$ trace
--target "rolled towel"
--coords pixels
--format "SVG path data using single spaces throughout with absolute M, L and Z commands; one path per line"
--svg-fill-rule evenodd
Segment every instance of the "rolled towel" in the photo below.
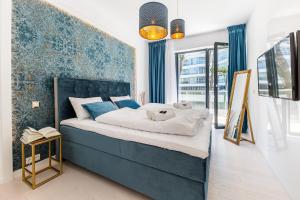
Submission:
M 178 109 L 192 109 L 192 103 L 190 102 L 181 102 L 179 103 L 174 103 L 173 106 Z
M 172 118 L 176 116 L 176 115 L 173 109 L 162 109 L 158 110 L 147 110 L 147 115 L 148 119 L 155 121 L 165 121 Z

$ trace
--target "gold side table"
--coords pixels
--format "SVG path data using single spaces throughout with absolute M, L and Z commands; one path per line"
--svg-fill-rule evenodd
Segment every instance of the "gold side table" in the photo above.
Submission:
M 26 183 L 33 189 L 35 189 L 40 186 L 44 184 L 57 177 L 63 173 L 62 154 L 62 137 L 60 134 L 59 136 L 55 136 L 50 138 L 44 138 L 27 144 L 31 146 L 31 153 L 32 161 L 31 166 L 32 164 L 32 170 L 30 171 L 27 167 L 31 164 L 27 165 L 25 163 L 25 153 L 24 151 L 25 145 L 23 142 L 21 147 L 22 153 L 22 180 Z M 38 171 L 36 171 L 35 151 L 35 147 L 38 145 L 45 144 L 48 143 L 48 148 L 49 162 L 48 167 L 46 167 Z M 36 183 L 36 176 L 41 173 L 46 171 L 48 170 L 53 170 L 57 173 L 56 174 L 45 180 L 39 183 Z M 52 157 L 51 154 L 51 142 L 53 141 L 58 141 L 59 143 L 59 158 L 57 159 Z M 53 161 L 58 162 L 59 164 L 59 169 L 53 167 L 51 163 Z M 25 176 L 27 172 L 29 175 Z M 29 180 L 31 177 L 31 183 Z

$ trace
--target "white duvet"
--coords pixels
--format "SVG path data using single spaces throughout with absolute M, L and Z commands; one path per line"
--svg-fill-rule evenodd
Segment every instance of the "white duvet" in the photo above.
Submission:
M 198 133 L 194 136 L 184 136 L 168 134 L 162 134 L 136 130 L 107 124 L 99 123 L 91 119 L 80 120 L 76 118 L 69 119 L 61 121 L 61 125 L 69 126 L 83 130 L 89 131 L 103 135 L 113 138 L 145 144 L 154 146 L 159 147 L 165 149 L 181 152 L 186 154 L 204 159 L 208 157 L 209 153 L 210 136 L 211 130 L 212 116 L 203 121 L 203 126 L 199 128 Z
M 197 134 L 199 128 L 202 126 L 203 118 L 197 111 L 191 109 L 187 110 L 182 110 L 174 109 L 176 113 L 175 117 L 165 121 L 153 121 L 148 119 L 147 114 L 147 110 L 166 108 L 170 105 L 156 104 L 149 104 L 138 109 L 124 108 L 107 113 L 100 116 L 96 118 L 96 122 L 118 126 L 138 130 L 159 133 L 180 135 L 193 136 Z

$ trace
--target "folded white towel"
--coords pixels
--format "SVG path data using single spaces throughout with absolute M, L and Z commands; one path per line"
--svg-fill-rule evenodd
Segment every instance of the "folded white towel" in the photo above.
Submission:
M 207 119 L 208 118 L 210 113 L 209 114 L 209 109 L 205 108 L 200 108 L 199 111 L 201 120 L 202 119 Z
M 148 119 L 155 121 L 165 121 L 172 118 L 176 116 L 176 115 L 173 109 L 162 109 L 158 110 L 147 110 L 147 115 Z
M 173 106 L 178 109 L 192 109 L 192 103 L 190 102 L 181 102 L 179 103 L 174 103 Z

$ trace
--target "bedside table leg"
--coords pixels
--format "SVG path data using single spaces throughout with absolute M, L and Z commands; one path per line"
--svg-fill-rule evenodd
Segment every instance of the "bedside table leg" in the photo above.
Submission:
M 21 154 L 22 158 L 22 179 L 24 182 L 25 178 L 25 154 L 24 149 L 24 145 L 22 142 L 21 146 L 22 156 Z
M 49 167 L 51 167 L 51 140 L 48 144 L 49 160 Z
M 59 140 L 60 145 L 59 146 L 60 150 L 59 148 L 59 155 L 60 153 L 59 157 L 60 169 L 60 174 L 64 173 L 63 172 L 62 159 L 62 137 L 60 137 Z
M 32 145 L 32 188 L 35 189 L 36 187 L 36 179 L 35 164 L 35 145 Z

